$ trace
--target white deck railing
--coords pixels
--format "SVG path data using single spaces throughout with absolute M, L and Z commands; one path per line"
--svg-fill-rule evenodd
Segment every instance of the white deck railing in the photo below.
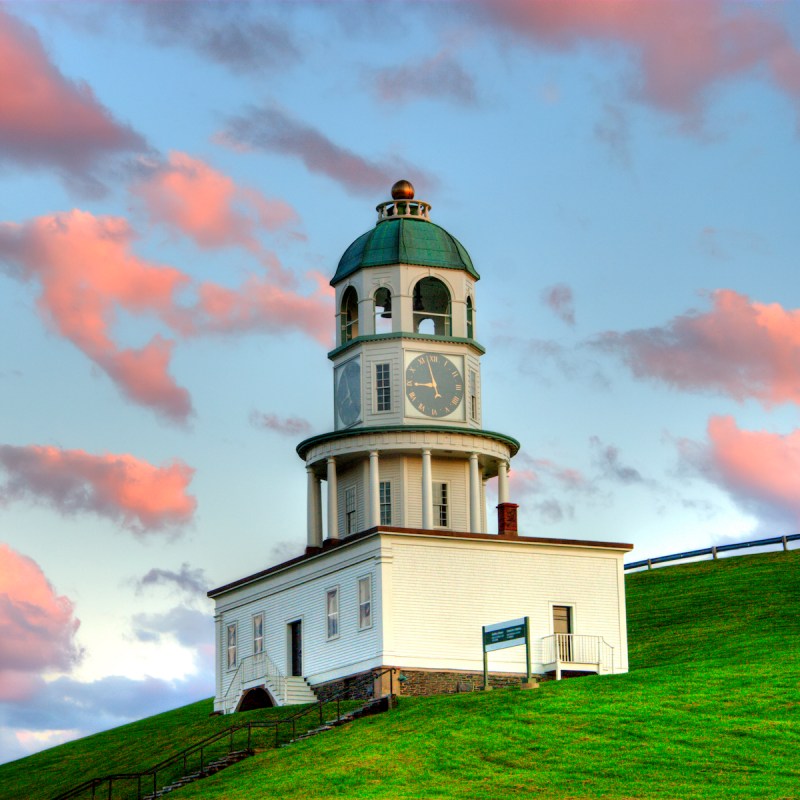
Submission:
M 241 693 L 248 683 L 262 681 L 273 697 L 277 705 L 284 705 L 286 701 L 286 678 L 278 667 L 265 652 L 248 656 L 242 659 L 223 698 L 223 713 L 232 713 L 237 707 Z
M 595 666 L 598 673 L 604 672 L 614 674 L 614 648 L 602 636 L 567 634 L 553 634 L 542 639 L 542 660 L 545 666 L 554 665 L 557 679 L 560 679 L 562 668 L 572 665 Z

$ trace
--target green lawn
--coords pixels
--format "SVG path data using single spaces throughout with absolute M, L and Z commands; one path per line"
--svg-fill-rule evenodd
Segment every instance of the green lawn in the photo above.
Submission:
M 739 557 L 666 568 L 627 576 L 631 671 L 629 675 L 551 682 L 534 691 L 510 690 L 432 698 L 404 698 L 396 712 L 360 721 L 285 749 L 266 751 L 208 779 L 180 790 L 175 799 L 240 800 L 255 798 L 474 798 L 539 797 L 554 800 L 585 798 L 716 798 L 772 800 L 800 797 L 800 551 Z M 142 738 L 188 726 L 195 730 L 231 721 L 205 717 L 210 705 L 198 704 L 62 746 L 0 768 L 0 786 L 16 786 L 5 798 L 45 798 L 55 793 L 54 773 L 67 769 L 74 780 L 76 758 L 89 758 L 95 763 L 113 754 L 116 767 L 132 768 L 146 761 Z M 19 782 L 20 767 L 33 766 L 48 793 L 27 793 Z

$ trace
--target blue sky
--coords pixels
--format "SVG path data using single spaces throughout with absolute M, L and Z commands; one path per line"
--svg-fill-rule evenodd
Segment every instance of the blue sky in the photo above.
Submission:
M 305 544 L 305 472 L 294 446 L 307 435 L 332 429 L 332 376 L 326 355 L 334 328 L 332 301 L 325 287 L 348 243 L 375 224 L 375 208 L 398 178 L 410 179 L 438 222 L 463 242 L 478 269 L 477 337 L 484 346 L 484 426 L 519 438 L 524 449 L 512 464 L 512 492 L 525 534 L 632 542 L 636 558 L 797 530 L 800 513 L 800 284 L 795 277 L 800 240 L 797 214 L 800 11 L 790 3 L 497 0 L 493 2 L 175 3 L 4 2 L 0 9 L 0 325 L 4 343 L 0 373 L 0 759 L 9 760 L 50 744 L 212 694 L 211 625 L 204 590 L 300 552 Z

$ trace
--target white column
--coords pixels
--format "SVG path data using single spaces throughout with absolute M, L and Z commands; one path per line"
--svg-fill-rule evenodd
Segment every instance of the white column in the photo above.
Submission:
M 498 504 L 509 502 L 508 465 L 508 464 L 504 459 L 498 463 Z
M 480 487 L 481 487 L 478 457 L 478 453 L 471 453 L 469 460 L 470 507 L 470 532 L 480 532 L 481 526 L 480 495 Z
M 369 453 L 369 496 L 370 500 L 369 509 L 369 527 L 377 527 L 380 523 L 380 503 L 379 480 L 379 454 L 376 450 Z
M 429 449 L 422 449 L 422 529 L 433 529 L 433 501 L 431 451 Z
M 328 521 L 328 539 L 339 540 L 338 521 L 338 492 L 337 481 L 336 462 L 334 457 L 327 458 L 327 478 L 328 488 L 327 501 Z
M 319 478 L 315 475 L 312 467 L 308 465 L 307 470 L 307 545 L 310 547 L 321 547 L 322 543 L 321 516 L 321 491 Z

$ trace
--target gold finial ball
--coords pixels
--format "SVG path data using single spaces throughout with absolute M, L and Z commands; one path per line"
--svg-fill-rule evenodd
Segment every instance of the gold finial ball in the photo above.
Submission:
M 391 193 L 393 200 L 409 200 L 414 198 L 415 191 L 413 185 L 407 180 L 403 179 L 398 181 L 392 186 Z

